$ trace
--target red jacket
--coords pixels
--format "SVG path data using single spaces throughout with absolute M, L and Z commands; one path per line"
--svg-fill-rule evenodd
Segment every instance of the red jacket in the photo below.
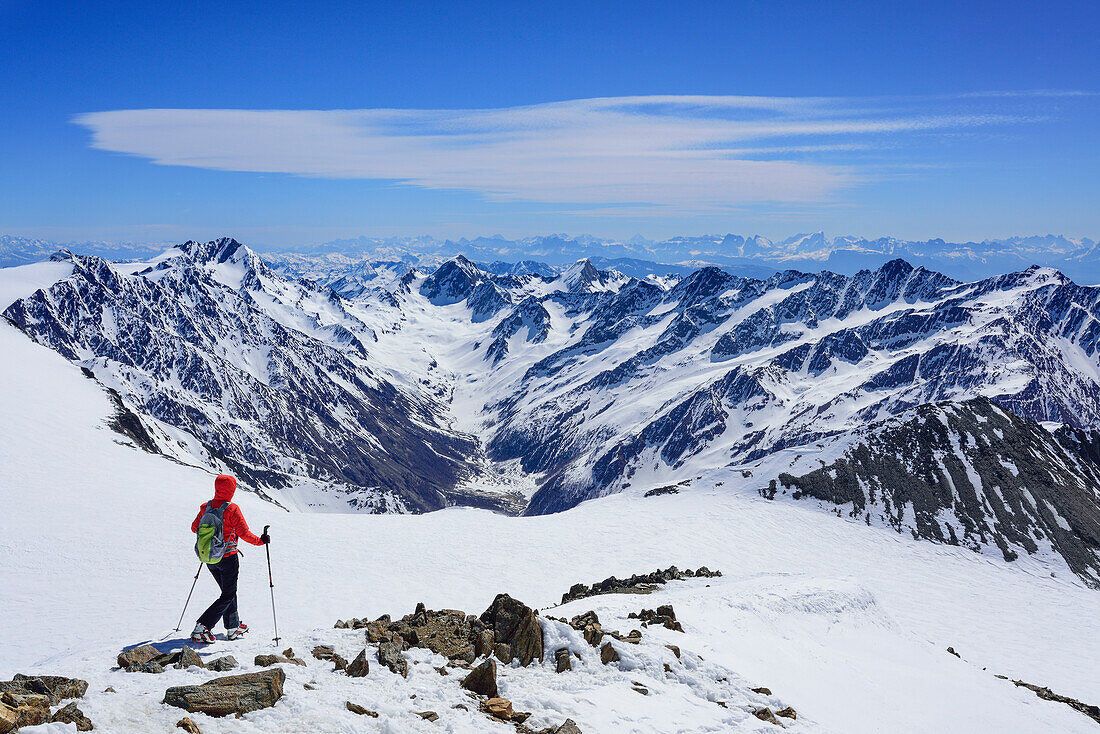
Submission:
M 229 502 L 229 506 L 223 513 L 223 534 L 229 548 L 224 555 L 232 555 L 237 553 L 237 542 L 238 538 L 254 545 L 263 545 L 263 541 L 250 531 L 241 511 L 237 505 L 230 503 L 236 488 L 236 480 L 230 475 L 219 475 L 215 481 L 215 494 L 214 499 L 207 503 L 203 503 L 191 526 L 192 533 L 197 532 L 200 521 L 208 506 L 216 509 Z

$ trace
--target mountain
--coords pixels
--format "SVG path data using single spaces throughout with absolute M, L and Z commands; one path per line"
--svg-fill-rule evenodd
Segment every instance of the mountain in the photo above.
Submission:
M 4 315 L 25 333 L 95 374 L 145 426 L 159 449 L 188 462 L 233 468 L 278 502 L 299 507 L 420 512 L 460 503 L 534 515 L 558 512 L 593 498 L 710 477 L 717 471 L 745 473 L 757 490 L 780 476 L 804 477 L 834 460 L 869 428 L 934 403 L 989 399 L 1030 425 L 1018 435 L 1040 436 L 1038 423 L 1064 424 L 1086 447 L 1100 422 L 1100 288 L 1077 285 L 1055 269 L 1036 267 L 966 283 L 899 259 L 850 275 L 790 270 L 755 279 L 715 267 L 639 278 L 580 259 L 562 268 L 484 266 L 460 254 L 432 268 L 398 259 L 371 263 L 355 287 L 337 278 L 288 277 L 249 249 L 229 239 L 180 245 L 147 262 L 122 265 L 71 255 L 72 274 L 6 307 Z M 922 525 L 890 525 L 932 540 L 1064 557 L 1089 583 L 1094 522 L 1082 508 L 1095 504 L 1096 475 L 1084 470 L 1060 474 L 1031 495 L 1048 498 L 1057 482 L 1076 481 L 1085 489 L 1058 513 L 1076 540 L 1061 539 L 1042 509 L 1018 517 L 1014 529 L 993 510 L 964 513 L 951 522 L 989 527 L 970 538 Z M 1074 443 L 1047 443 L 1041 450 L 1065 467 L 1087 464 Z M 869 514 L 896 517 L 915 511 L 915 499 L 905 494 Z M 1023 539 L 1037 532 L 1053 539 L 1049 547 Z M 739 248 L 788 247 L 754 240 Z M 931 513 L 954 511 L 943 496 Z M 868 468 L 884 483 L 893 469 Z M 824 238 L 812 237 L 797 246 L 818 247 Z
M 336 293 L 280 279 L 252 252 L 230 238 L 207 243 L 188 242 L 151 262 L 122 267 L 95 257 L 71 256 L 72 274 L 7 307 L 3 316 L 33 339 L 60 352 L 118 393 L 126 407 L 172 438 L 159 451 L 179 456 L 178 443 L 186 445 L 189 460 L 210 466 L 226 466 L 255 486 L 281 492 L 289 502 L 306 485 L 321 483 L 338 488 L 351 506 L 374 511 L 428 511 L 458 502 L 502 508 L 508 503 L 501 498 L 465 492 L 460 485 L 477 475 L 478 440 L 441 426 L 434 405 L 391 384 L 370 362 L 371 331 L 348 313 Z M 306 503 L 324 502 L 322 497 L 306 497 Z
M 962 402 L 925 405 L 870 429 L 846 448 L 841 458 L 798 477 L 784 472 L 763 493 L 773 500 L 779 487 L 794 499 L 813 498 L 832 508 L 844 508 L 851 517 L 882 524 L 923 539 L 981 550 L 995 545 L 1007 562 L 1039 551 L 1041 545 L 1063 556 L 1070 568 L 1093 586 L 1100 587 L 1100 432 L 1062 426 L 1052 433 L 1034 422 L 1017 416 L 983 397 Z
M 0 235 L 0 268 L 22 265 L 46 260 L 54 253 L 62 249 L 69 250 L 80 253 L 95 254 L 102 257 L 118 260 L 147 257 L 163 250 L 171 245 L 164 243 L 137 243 L 125 242 L 119 243 L 97 242 L 58 242 L 5 235 Z

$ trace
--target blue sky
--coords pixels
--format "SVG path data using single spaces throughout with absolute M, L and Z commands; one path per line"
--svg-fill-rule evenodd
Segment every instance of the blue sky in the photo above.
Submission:
M 360 235 L 513 236 L 554 232 L 620 237 L 731 232 L 782 237 L 801 231 L 958 240 L 1049 232 L 1100 238 L 1100 3 L 822 3 L 798 2 L 658 3 L 69 3 L 0 0 L 0 134 L 0 232 L 57 239 L 167 240 L 233 235 L 254 244 L 289 245 Z

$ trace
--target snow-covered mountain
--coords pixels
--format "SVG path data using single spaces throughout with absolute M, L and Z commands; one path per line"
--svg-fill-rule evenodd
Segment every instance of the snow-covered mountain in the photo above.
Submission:
M 310 270 L 312 260 L 297 260 L 297 278 L 286 277 L 235 240 L 183 244 L 148 262 L 117 265 L 92 257 L 61 256 L 72 268 L 63 279 L 7 306 L 3 315 L 34 339 L 55 349 L 116 391 L 124 407 L 144 420 L 159 450 L 188 462 L 232 468 L 284 505 L 420 512 L 459 503 L 537 514 L 561 511 L 590 498 L 736 471 L 759 491 L 781 474 L 802 478 L 843 455 L 857 437 L 871 442 L 882 423 L 934 402 L 989 399 L 1029 423 L 1056 422 L 1086 437 L 1100 425 L 1100 288 L 1078 286 L 1056 270 L 1037 267 L 967 283 L 899 260 L 850 276 L 787 270 L 762 279 L 739 276 L 715 267 L 639 279 L 583 259 L 562 268 L 481 266 L 461 255 L 426 269 L 399 258 L 356 266 L 359 275 Z M 1069 509 L 1096 505 L 1096 473 L 1080 469 L 1018 490 L 1047 498 L 1052 484 L 1071 479 L 1082 488 L 1071 504 L 1031 510 L 1013 526 L 983 501 L 932 528 L 927 518 L 952 511 L 959 499 L 944 494 L 919 522 L 903 520 L 918 509 L 913 498 L 891 497 L 881 510 L 929 539 L 1016 554 L 1054 551 L 1094 583 L 1096 514 Z M 1087 466 L 1086 453 L 1052 440 L 1041 449 L 1061 466 Z M 1051 539 L 1049 548 L 1029 539 L 1036 531 Z M 838 506 L 850 501 L 836 491 L 825 499 Z M 1076 542 L 1057 537 L 1067 524 Z

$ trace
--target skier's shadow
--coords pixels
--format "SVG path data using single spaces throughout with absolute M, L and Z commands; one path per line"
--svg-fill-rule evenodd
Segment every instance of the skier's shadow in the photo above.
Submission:
M 143 645 L 149 645 L 155 648 L 162 654 L 168 654 L 180 651 L 184 645 L 191 647 L 201 656 L 204 656 L 202 646 L 196 644 L 188 637 L 182 637 L 178 638 L 157 640 L 150 640 L 129 644 L 122 649 L 125 652 Z M 224 639 L 224 635 L 215 635 L 219 641 Z M 207 656 L 211 653 L 206 653 Z

